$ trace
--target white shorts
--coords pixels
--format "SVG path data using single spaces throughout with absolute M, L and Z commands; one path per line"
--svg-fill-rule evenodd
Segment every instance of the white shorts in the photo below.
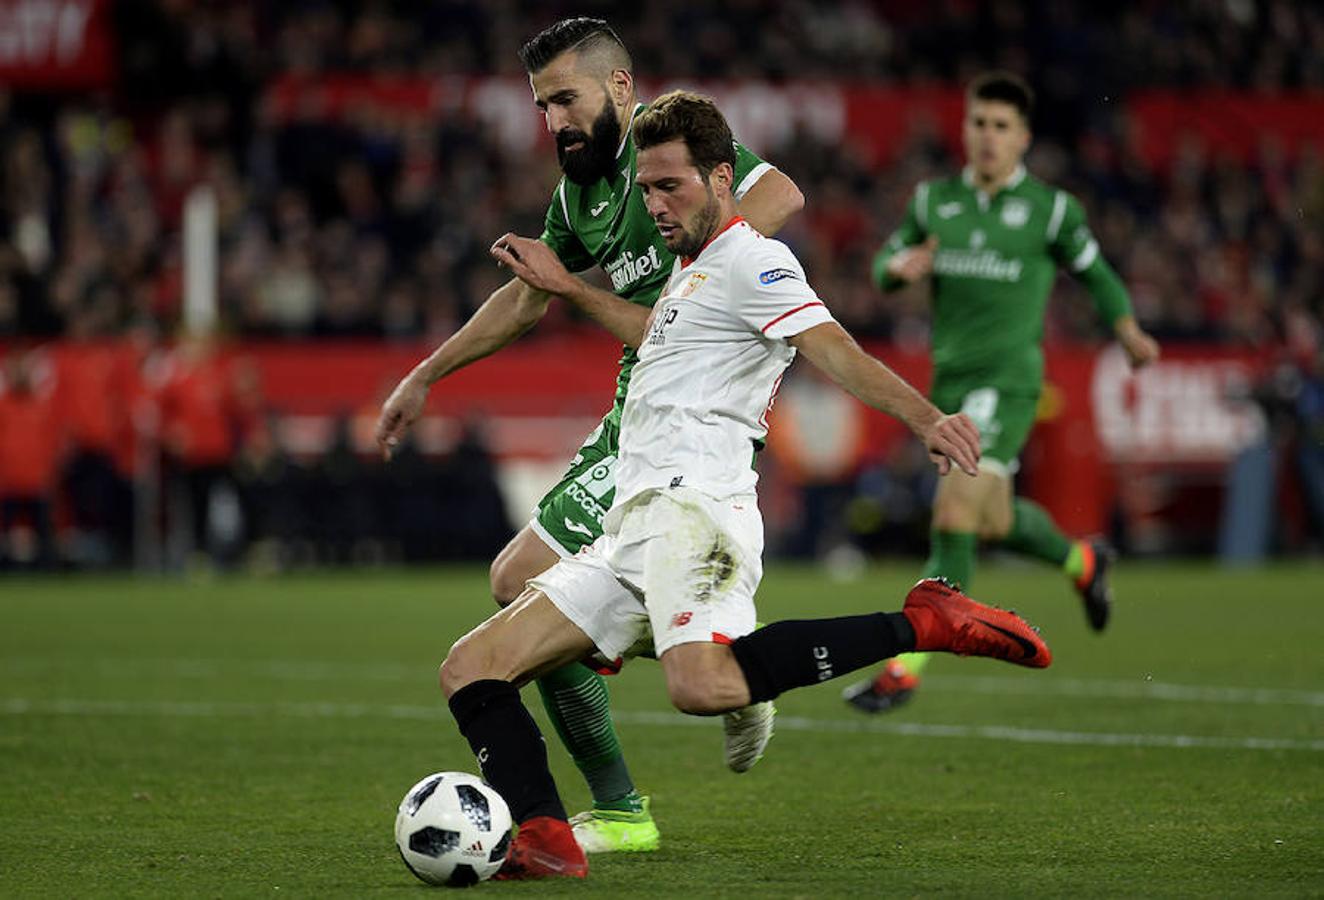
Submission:
M 560 611 L 587 634 L 607 662 L 619 665 L 621 660 L 653 649 L 658 656 L 677 644 L 697 642 L 729 643 L 755 629 L 754 595 L 762 575 L 763 524 L 754 493 L 718 500 L 687 487 L 644 491 L 607 515 L 603 536 L 528 583 L 545 594 Z

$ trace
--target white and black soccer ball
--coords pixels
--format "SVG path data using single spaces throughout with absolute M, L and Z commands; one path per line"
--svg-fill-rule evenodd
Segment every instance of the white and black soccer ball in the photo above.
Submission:
M 477 776 L 458 772 L 442 772 L 429 775 L 411 788 L 400 803 L 395 825 L 396 844 L 405 865 L 420 879 L 430 884 L 453 886 L 470 886 L 491 877 L 501 866 L 511 839 L 512 820 L 507 804 L 497 792 Z

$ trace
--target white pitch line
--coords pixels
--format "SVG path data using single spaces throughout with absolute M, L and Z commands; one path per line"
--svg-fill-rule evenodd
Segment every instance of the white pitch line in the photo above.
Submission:
M 333 661 L 178 658 L 97 659 L 70 661 L 45 657 L 20 657 L 0 660 L 0 671 L 18 676 L 71 670 L 104 678 L 147 674 L 184 679 L 215 679 L 234 674 L 284 681 L 309 682 L 360 681 L 407 683 L 434 676 L 434 666 L 393 663 L 346 663 Z M 1291 689 L 1209 685 L 1188 685 L 1154 681 L 1147 675 L 1132 680 L 1060 678 L 1051 673 L 1029 677 L 977 676 L 926 674 L 924 681 L 925 690 L 982 695 L 1061 696 L 1258 706 L 1279 705 L 1324 708 L 1324 692 Z
M 1307 740 L 1249 737 L 1232 737 L 1131 733 L 1074 732 L 1004 726 L 978 726 L 842 720 L 784 716 L 778 715 L 775 729 L 788 731 L 885 734 L 903 736 L 998 740 L 1018 743 L 1137 747 L 1269 750 L 1300 750 L 1324 752 L 1324 740 Z M 665 713 L 625 712 L 612 714 L 616 720 L 626 723 L 648 725 L 693 724 L 694 718 Z
M 923 686 L 955 692 L 987 694 L 1049 695 L 1125 699 L 1147 699 L 1169 701 L 1211 703 L 1230 705 L 1296 705 L 1324 707 L 1324 692 L 1285 689 L 1200 685 L 1185 685 L 1152 681 L 1148 676 L 1140 680 L 1045 678 L 1008 678 L 992 676 L 934 675 L 925 675 Z
M 285 681 L 302 681 L 317 682 L 346 680 L 403 683 L 417 680 L 421 672 L 429 671 L 426 666 L 391 663 L 367 664 L 325 661 L 263 659 L 253 660 L 213 658 L 150 658 L 66 660 L 46 657 L 21 657 L 0 661 L 0 670 L 13 674 L 46 673 L 74 669 L 83 674 L 91 673 L 101 678 L 149 675 L 187 679 L 214 679 L 236 674 Z
M 1190 749 L 1289 750 L 1324 752 L 1324 740 L 1133 733 L 1096 733 L 1018 727 L 927 724 L 778 716 L 775 728 L 786 731 L 880 734 L 897 736 L 995 740 L 1013 743 Z M 340 719 L 374 718 L 443 721 L 446 714 L 441 706 L 274 702 L 143 701 L 9 698 L 0 702 L 0 715 L 135 716 L 212 718 L 280 716 L 296 718 Z M 613 714 L 616 721 L 626 724 L 666 727 L 712 727 L 712 719 L 686 716 L 677 713 L 617 710 Z

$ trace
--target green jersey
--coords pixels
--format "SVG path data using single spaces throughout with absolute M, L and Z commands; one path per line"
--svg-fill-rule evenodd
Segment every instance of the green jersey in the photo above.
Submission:
M 665 245 L 635 183 L 636 151 L 628 127 L 612 175 L 585 187 L 561 178 L 546 214 L 542 241 L 550 247 L 570 271 L 578 272 L 599 264 L 611 281 L 613 292 L 626 300 L 651 308 L 672 270 L 674 257 Z M 771 166 L 737 142 L 734 196 L 738 201 Z M 636 357 L 634 349 L 624 348 L 615 400 L 622 403 Z M 631 122 L 646 106 L 640 102 L 634 110 Z
M 900 250 L 937 236 L 932 278 L 932 355 L 936 375 L 954 377 L 970 376 L 1003 390 L 1037 393 L 1043 377 L 1042 331 L 1046 307 L 1058 267 L 1066 268 L 1087 287 L 1102 317 L 1110 324 L 1130 312 L 1129 300 L 1121 281 L 1102 256 L 1079 202 L 1071 195 L 1035 179 L 1019 167 L 1006 186 L 991 197 L 976 188 L 969 168 L 958 176 L 920 183 L 909 203 L 904 220 L 874 259 L 873 278 L 884 291 L 902 284 L 885 273 L 889 259 Z

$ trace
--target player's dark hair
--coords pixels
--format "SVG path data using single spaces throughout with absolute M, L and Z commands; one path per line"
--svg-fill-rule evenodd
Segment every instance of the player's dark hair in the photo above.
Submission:
M 685 142 L 693 163 L 704 178 L 723 161 L 735 168 L 736 154 L 732 132 L 726 120 L 711 98 L 691 92 L 678 90 L 660 96 L 643 112 L 638 115 L 632 129 L 637 151 L 679 139 Z
M 631 69 L 632 65 L 628 52 L 620 38 L 604 19 L 590 17 L 575 17 L 561 20 L 548 27 L 524 44 L 517 53 L 528 74 L 535 74 L 541 71 L 553 60 L 569 50 L 584 53 L 600 50 L 609 50 L 620 63 L 616 68 Z
M 971 82 L 967 94 L 969 100 L 993 101 L 1006 103 L 1017 109 L 1026 124 L 1030 124 L 1034 103 L 1034 92 L 1023 79 L 1012 73 L 1000 70 L 984 72 Z

